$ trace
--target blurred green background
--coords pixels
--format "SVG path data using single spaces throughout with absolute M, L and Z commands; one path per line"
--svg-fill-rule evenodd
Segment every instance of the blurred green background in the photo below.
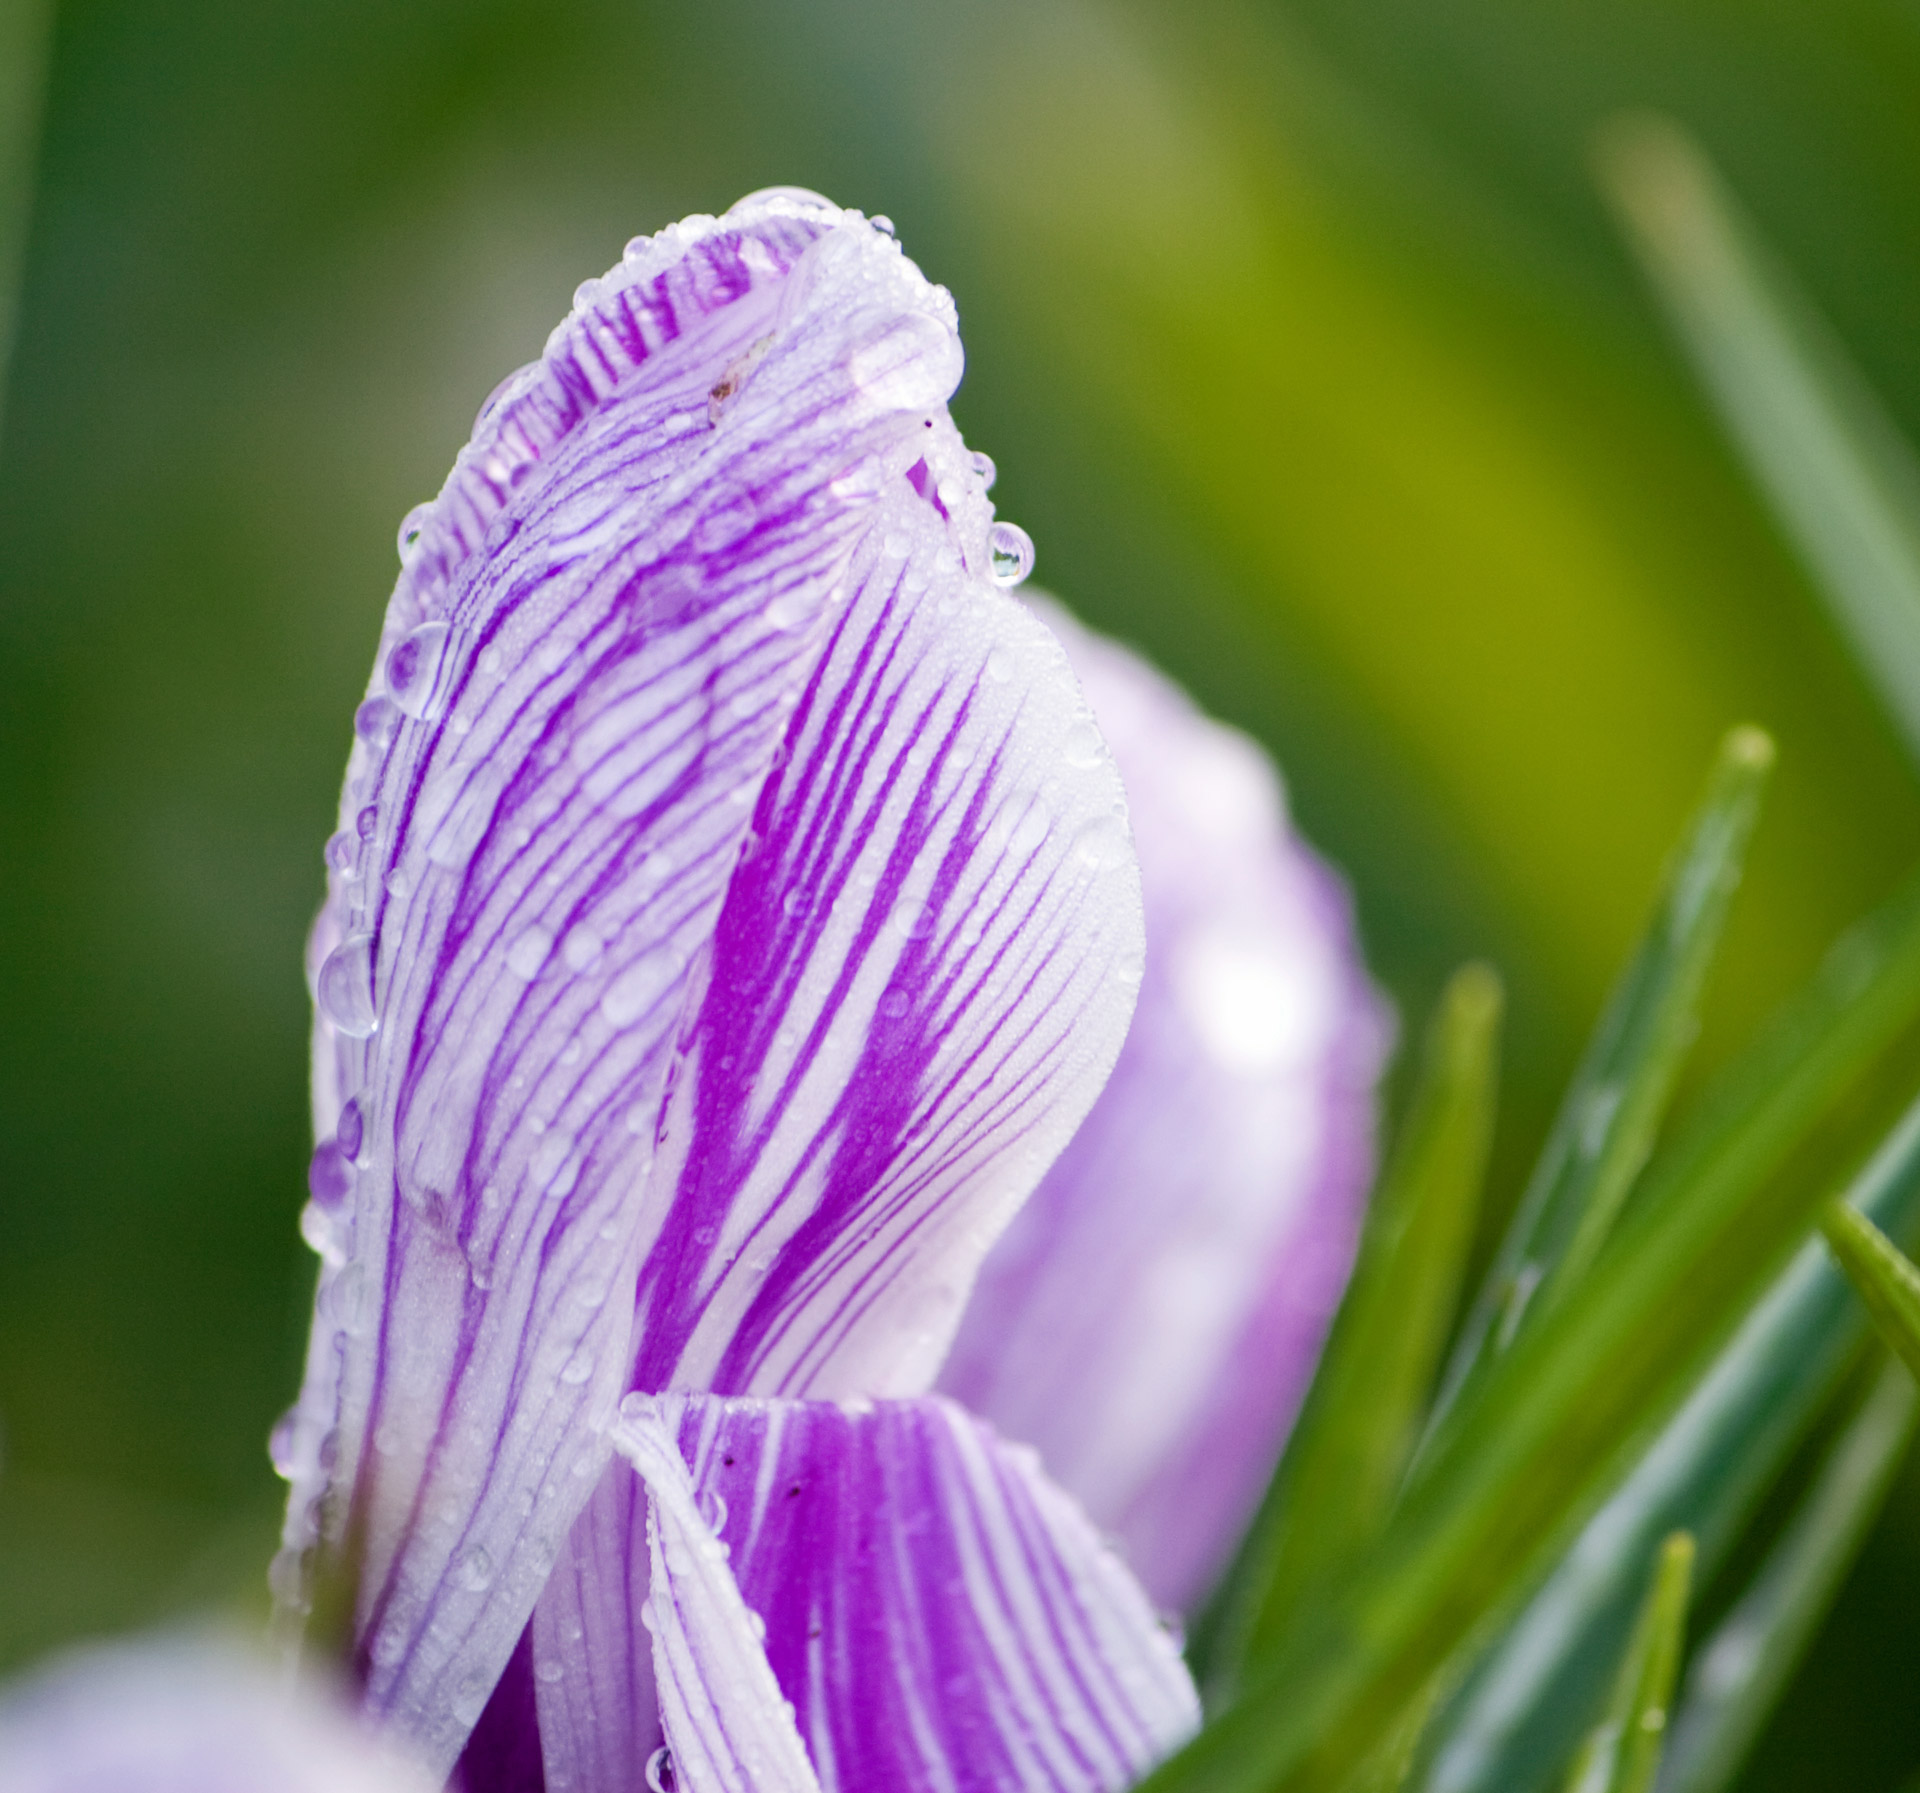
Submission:
M 253 1593 L 278 1516 L 263 1438 L 294 1390 L 312 1262 L 295 1234 L 306 1152 L 302 938 L 405 509 L 437 488 L 478 403 L 633 235 L 771 183 L 801 183 L 894 221 L 911 255 L 957 294 L 970 363 L 955 411 L 1002 469 L 995 498 L 1039 543 L 1038 581 L 1156 658 L 1280 755 L 1303 826 L 1352 876 L 1373 964 L 1411 1019 L 1457 961 L 1482 953 L 1508 975 L 1513 1008 L 1497 1187 L 1510 1200 L 1725 724 L 1751 718 L 1776 731 L 1783 757 L 1698 1057 L 1718 1062 L 1920 854 L 1920 787 L 1690 381 L 1594 192 L 1586 159 L 1594 125 L 1621 106 L 1658 106 L 1693 129 L 1911 437 L 1920 427 L 1920 7 L 1911 0 L 1311 0 L 1171 9 L 1109 1 L 791 0 L 80 0 L 57 11 L 0 0 L 0 132 L 35 144 L 0 475 L 0 1667 L 74 1637 Z M 1745 1785 L 1895 1787 L 1920 1758 L 1920 1483 L 1909 1473 Z

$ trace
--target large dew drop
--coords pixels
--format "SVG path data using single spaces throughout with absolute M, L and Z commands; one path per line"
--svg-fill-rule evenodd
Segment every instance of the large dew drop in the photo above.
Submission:
M 444 699 L 439 680 L 450 631 L 445 622 L 427 622 L 411 630 L 389 652 L 386 668 L 386 684 L 393 703 L 408 716 L 426 720 Z
M 989 532 L 990 573 L 995 583 L 1004 588 L 1011 588 L 1023 582 L 1031 573 L 1035 556 L 1034 546 L 1027 532 L 1017 525 L 1004 521 L 996 521 Z
M 318 1006 L 323 1017 L 341 1034 L 351 1038 L 367 1038 L 377 1030 L 378 1018 L 373 999 L 372 976 L 371 935 L 357 934 L 342 942 L 322 965 L 317 982 Z
M 940 321 L 923 312 L 913 312 L 895 322 L 852 353 L 848 370 L 864 397 L 878 409 L 890 411 L 926 411 L 942 405 L 958 385 L 965 359 L 958 337 Z

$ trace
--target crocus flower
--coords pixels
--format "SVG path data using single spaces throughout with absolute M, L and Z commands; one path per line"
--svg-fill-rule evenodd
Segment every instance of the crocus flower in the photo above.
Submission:
M 213 1638 L 171 1637 L 85 1650 L 51 1664 L 0 1696 L 0 1785 L 10 1793 L 433 1793 L 433 1779 L 365 1731 L 326 1690 L 290 1681 L 231 1644 Z
M 297 1613 L 318 1573 L 353 1579 L 353 1662 L 366 1710 L 471 1788 L 812 1787 L 1121 1788 L 1197 1721 L 1192 1684 L 1145 1590 L 1033 1453 L 931 1389 L 984 1256 L 1089 1112 L 1119 1054 L 1145 973 L 1140 886 L 1119 775 L 1057 637 L 1012 594 L 1032 550 L 987 502 L 991 465 L 967 453 L 944 408 L 962 368 L 952 308 L 874 223 L 783 190 L 640 241 L 485 408 L 441 495 L 402 525 L 402 568 L 358 732 L 314 942 L 316 1149 L 304 1229 L 324 1260 L 304 1388 L 274 1444 L 292 1489 L 275 1593 Z M 1352 1223 L 1346 1184 L 1318 1280 L 1300 1308 L 1319 1320 Z M 1227 1345 L 1260 1333 L 1266 1276 Z

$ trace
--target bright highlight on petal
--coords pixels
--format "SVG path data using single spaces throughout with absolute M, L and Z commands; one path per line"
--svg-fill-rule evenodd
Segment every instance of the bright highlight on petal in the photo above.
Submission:
M 960 1409 L 938 1398 L 850 1405 L 680 1397 L 631 1401 L 615 1438 L 647 1482 L 654 1518 L 652 1620 L 668 1747 L 690 1786 L 804 1787 L 783 1738 L 793 1726 L 822 1785 L 847 1793 L 880 1793 L 904 1787 L 1119 1793 L 1198 1725 L 1198 1702 L 1175 1641 L 1118 1559 L 1027 1450 L 1006 1445 Z M 750 1751 L 768 1765 L 768 1779 L 735 1776 Z M 758 1683 L 762 1663 L 779 1688 L 772 1702 Z M 747 1641 L 759 1645 L 759 1664 L 741 1660 Z
M 1157 1600 L 1187 1610 L 1199 1602 L 1244 1529 L 1306 1387 L 1349 1267 L 1371 1172 L 1374 1090 L 1390 1027 L 1359 960 L 1345 891 L 1291 831 L 1272 766 L 1250 740 L 1207 719 L 1144 662 L 1048 606 L 1042 612 L 1064 645 L 1126 781 L 1146 900 L 1148 962 L 1139 1004 L 1123 1054 L 1094 1110 L 986 1264 L 940 1386 L 1004 1432 L 1038 1446 L 1050 1472 L 1124 1543 L 1128 1560 Z

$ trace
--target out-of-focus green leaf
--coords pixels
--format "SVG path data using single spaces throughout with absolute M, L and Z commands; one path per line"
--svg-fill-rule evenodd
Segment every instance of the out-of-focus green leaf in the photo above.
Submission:
M 1720 1793 L 1735 1777 L 1823 1616 L 1881 1506 L 1901 1457 L 1912 1437 L 1920 1400 L 1906 1371 L 1889 1365 L 1824 1459 L 1816 1479 L 1746 1591 L 1697 1654 L 1689 1672 L 1659 1784 L 1660 1793 Z
M 5 392 L 29 213 L 52 18 L 52 0 L 0 0 L 0 416 L 4 415 Z
M 1857 1290 L 1880 1332 L 1916 1377 L 1920 1377 L 1920 1271 L 1866 1215 L 1837 1202 L 1822 1215 L 1821 1226 L 1831 1249 Z
M 1618 120 L 1601 136 L 1597 159 L 1601 178 L 1719 415 L 1916 759 L 1920 759 L 1920 464 L 1811 306 L 1765 251 L 1696 145 L 1668 120 L 1638 117 Z
M 1670 872 L 1654 918 L 1615 988 L 1453 1354 L 1435 1411 L 1436 1422 L 1471 1392 L 1493 1358 L 1510 1347 L 1524 1325 L 1549 1313 L 1588 1268 L 1610 1232 L 1650 1150 L 1682 1060 L 1695 1034 L 1701 990 L 1725 920 L 1774 757 L 1773 743 L 1761 730 L 1743 726 L 1724 739 L 1700 810 Z
M 1812 989 L 1737 1068 L 1683 1139 L 1649 1169 L 1644 1195 L 1592 1271 L 1559 1307 L 1494 1365 L 1478 1398 L 1443 1427 L 1387 1530 L 1332 1609 L 1305 1614 L 1273 1671 L 1250 1677 L 1240 1696 L 1146 1783 L 1156 1793 L 1294 1793 L 1340 1786 L 1441 1665 L 1496 1627 L 1632 1463 L 1636 1443 L 1651 1438 L 1682 1398 L 1706 1351 L 1728 1335 L 1790 1243 L 1807 1226 L 1818 1191 L 1771 1175 L 1823 1114 L 1859 1080 L 1920 1003 L 1920 901 L 1911 889 L 1837 948 Z M 1860 1181 L 1863 1202 L 1893 1202 L 1920 1180 L 1920 1107 L 1908 1113 Z
M 1433 1712 L 1442 1704 L 1454 1678 L 1449 1668 L 1443 1668 L 1415 1695 L 1342 1789 L 1342 1793 L 1399 1793 L 1414 1766 L 1427 1725 Z
M 1681 1532 L 1670 1535 L 1662 1545 L 1652 1584 L 1621 1665 L 1605 1715 L 1589 1734 L 1566 1782 L 1567 1793 L 1647 1793 L 1659 1768 L 1671 1694 L 1679 1665 L 1695 1554 L 1692 1535 Z
M 1846 1282 L 1818 1241 L 1810 1239 L 1747 1317 L 1711 1367 L 1474 1673 L 1451 1710 L 1440 1718 L 1425 1793 L 1523 1793 L 1545 1786 L 1591 1714 L 1592 1690 L 1630 1625 L 1642 1564 L 1661 1536 L 1678 1526 L 1697 1534 L 1704 1572 L 1716 1570 L 1746 1518 L 1832 1392 L 1865 1328 Z M 1898 1134 L 1856 1183 L 1855 1195 L 1888 1225 L 1904 1231 L 1920 1216 L 1920 1181 L 1900 1173 L 1905 1146 Z
M 1496 1100 L 1498 1031 L 1504 996 L 1492 970 L 1476 963 L 1457 972 L 1444 991 L 1427 1034 L 1418 1082 L 1398 1146 L 1373 1202 L 1354 1273 L 1304 1410 L 1234 1575 L 1206 1668 L 1215 1687 L 1231 1685 L 1246 1663 L 1266 1660 L 1309 1589 L 1344 1570 L 1378 1534 L 1387 1517 L 1431 1390 L 1435 1365 L 1453 1319 L 1465 1254 L 1473 1236 Z

